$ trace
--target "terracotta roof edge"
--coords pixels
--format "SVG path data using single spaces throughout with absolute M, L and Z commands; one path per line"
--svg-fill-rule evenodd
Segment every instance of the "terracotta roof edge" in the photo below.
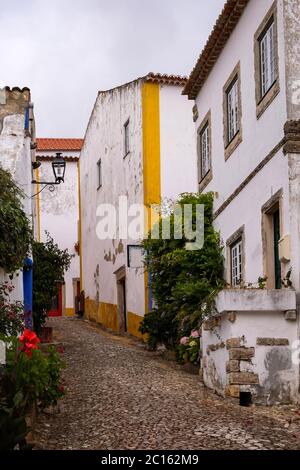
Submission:
M 184 95 L 188 95 L 189 99 L 195 99 L 201 89 L 214 66 L 231 35 L 238 23 L 246 7 L 250 0 L 227 0 L 227 1 L 213 28 L 205 45 L 189 77 L 182 94 Z

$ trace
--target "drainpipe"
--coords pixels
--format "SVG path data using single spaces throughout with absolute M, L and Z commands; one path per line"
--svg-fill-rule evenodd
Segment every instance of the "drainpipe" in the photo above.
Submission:
M 33 262 L 31 258 L 27 257 L 24 262 L 23 273 L 23 281 L 24 303 L 24 307 L 25 323 L 26 329 L 32 330 L 33 328 L 32 303 L 33 305 Z

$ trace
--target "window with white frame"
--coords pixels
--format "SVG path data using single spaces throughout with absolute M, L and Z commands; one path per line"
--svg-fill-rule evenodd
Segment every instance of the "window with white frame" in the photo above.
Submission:
M 242 261 L 242 238 L 240 238 L 240 239 L 233 243 L 230 248 L 231 264 L 231 283 L 233 287 L 235 287 L 239 286 L 242 280 L 242 268 L 243 270 Z
M 274 20 L 273 18 L 268 27 L 261 37 L 259 43 L 260 41 L 260 61 L 261 83 L 261 97 L 263 98 L 275 82 L 277 78 L 276 75 L 276 59 L 275 36 L 275 27 Z
M 238 132 L 239 130 L 239 99 L 238 80 L 237 76 L 234 81 L 229 88 L 227 92 L 227 118 L 228 126 L 227 124 L 228 132 L 228 144 L 232 141 Z
M 102 186 L 102 162 L 100 158 L 97 163 L 97 190 L 99 190 Z
M 129 125 L 130 123 L 129 118 L 124 125 L 124 156 L 125 156 L 130 152 L 130 148 L 129 131 Z
M 207 123 L 203 129 L 200 134 L 200 161 L 201 179 L 202 179 L 207 175 L 210 170 L 210 139 L 209 124 L 207 121 Z

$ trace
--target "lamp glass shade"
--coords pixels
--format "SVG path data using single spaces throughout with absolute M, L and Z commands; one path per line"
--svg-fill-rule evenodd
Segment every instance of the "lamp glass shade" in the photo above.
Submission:
M 66 163 L 64 159 L 62 158 L 61 153 L 57 153 L 55 158 L 52 163 L 53 172 L 54 174 L 55 180 L 57 183 L 64 182 L 65 173 L 66 167 Z

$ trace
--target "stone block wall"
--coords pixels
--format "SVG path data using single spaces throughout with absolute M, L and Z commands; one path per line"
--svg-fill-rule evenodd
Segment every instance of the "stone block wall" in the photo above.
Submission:
M 299 383 L 299 365 L 293 363 L 293 348 L 297 339 L 297 315 L 290 321 L 282 311 L 270 312 L 254 312 L 236 312 L 224 313 L 218 317 L 204 323 L 202 334 L 202 372 L 205 385 L 212 389 L 217 393 L 234 401 L 239 401 L 243 393 L 250 393 L 253 403 L 266 405 L 285 404 L 299 401 L 298 387 Z

